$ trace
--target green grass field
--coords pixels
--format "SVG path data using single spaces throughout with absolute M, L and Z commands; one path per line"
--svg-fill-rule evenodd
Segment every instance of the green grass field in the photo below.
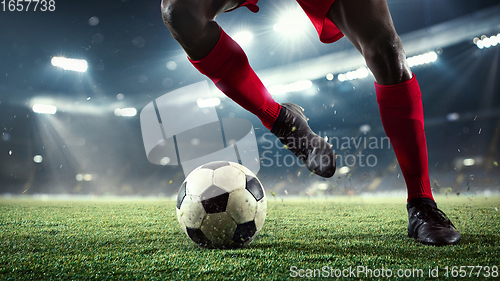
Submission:
M 198 247 L 188 239 L 179 227 L 175 214 L 175 201 L 166 199 L 104 199 L 64 200 L 0 199 L 0 280 L 42 279 L 73 279 L 194 280 L 282 280 L 297 275 L 316 274 L 316 277 L 342 275 L 354 280 L 370 279 L 368 269 L 382 277 L 382 267 L 385 276 L 392 272 L 392 281 L 399 273 L 410 275 L 422 274 L 421 278 L 407 279 L 429 279 L 429 269 L 438 269 L 439 279 L 444 279 L 448 266 L 448 275 L 465 273 L 468 277 L 459 279 L 478 279 L 476 275 L 497 279 L 500 262 L 500 213 L 500 197 L 437 197 L 438 204 L 450 217 L 462 234 L 462 241 L 458 246 L 442 247 L 424 246 L 406 236 L 407 217 L 404 198 L 372 199 L 359 198 L 293 199 L 269 198 L 268 213 L 264 227 L 253 243 L 247 248 L 232 250 L 209 250 Z M 460 270 L 460 266 L 484 266 L 481 270 L 477 267 Z

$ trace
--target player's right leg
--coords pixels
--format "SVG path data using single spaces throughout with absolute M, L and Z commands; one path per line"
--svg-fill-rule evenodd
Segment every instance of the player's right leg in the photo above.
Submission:
M 214 19 L 221 13 L 233 9 L 246 2 L 243 0 L 162 0 L 162 16 L 173 37 L 179 42 L 188 55 L 191 62 L 200 72 L 210 78 L 221 91 L 238 104 L 258 117 L 267 128 L 271 130 L 293 153 L 303 161 L 308 169 L 323 177 L 331 177 L 335 171 L 335 157 L 330 145 L 311 130 L 300 107 L 288 104 L 282 106 L 275 101 L 250 66 L 247 58 L 240 46 L 219 27 Z
M 383 125 L 395 152 L 407 185 L 408 195 L 407 209 L 409 217 L 408 234 L 425 244 L 434 245 L 446 245 L 459 243 L 461 236 L 448 218 L 438 208 L 433 198 L 430 185 L 426 141 L 424 129 L 424 122 L 420 88 L 407 63 L 402 43 L 394 27 L 386 0 L 336 0 L 331 7 L 327 16 L 356 48 L 361 52 L 376 81 L 375 88 Z
M 281 106 L 273 100 L 271 96 L 250 66 L 247 58 L 240 46 L 225 33 L 215 21 L 216 17 L 223 12 L 231 10 L 244 3 L 244 0 L 162 0 L 162 13 L 164 21 L 173 36 L 180 44 L 186 52 L 191 63 L 203 74 L 210 78 L 219 89 L 241 106 L 259 117 L 264 125 L 270 129 L 279 114 Z
M 221 30 L 215 19 L 219 14 L 237 7 L 245 2 L 245 0 L 162 0 L 161 6 L 163 21 L 170 31 L 174 39 L 176 39 L 192 61 L 199 60 L 207 56 L 213 49 L 219 40 L 221 34 Z

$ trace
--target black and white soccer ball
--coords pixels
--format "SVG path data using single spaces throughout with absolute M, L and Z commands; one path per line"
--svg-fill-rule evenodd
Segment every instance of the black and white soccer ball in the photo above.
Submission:
M 226 161 L 216 161 L 198 167 L 189 174 L 181 186 L 177 199 L 177 217 L 181 227 L 190 239 L 200 246 L 210 248 L 239 248 L 248 245 L 257 235 L 262 228 L 265 220 L 267 209 L 266 195 L 262 185 L 257 177 L 247 168 L 237 163 Z

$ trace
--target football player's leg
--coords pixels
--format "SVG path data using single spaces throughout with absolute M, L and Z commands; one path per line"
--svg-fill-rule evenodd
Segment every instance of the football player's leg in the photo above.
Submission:
M 256 115 L 269 130 L 278 116 L 281 106 L 275 102 L 249 64 L 246 55 L 237 43 L 223 31 L 215 21 L 216 17 L 223 12 L 233 9 L 244 3 L 244 0 L 162 0 L 162 13 L 164 21 L 173 36 L 181 45 L 186 52 L 193 65 L 202 73 L 211 79 L 219 89 L 241 106 Z
M 244 3 L 244 0 L 162 0 L 162 12 L 164 21 L 173 36 L 181 45 L 188 55 L 190 60 L 197 69 L 211 79 L 220 90 L 242 107 L 256 115 L 268 129 L 272 131 L 289 149 L 305 163 L 308 169 L 323 177 L 331 177 L 335 171 L 335 157 L 330 146 L 310 129 L 300 107 L 289 104 L 282 106 L 276 103 L 248 63 L 248 59 L 241 47 L 222 30 L 214 20 L 221 13 L 232 9 Z
M 328 16 L 360 52 L 364 57 L 375 78 L 377 99 L 379 103 L 384 128 L 394 148 L 407 184 L 409 199 L 420 197 L 432 199 L 428 174 L 426 146 L 425 142 L 422 107 L 418 85 L 407 64 L 401 40 L 396 32 L 385 0 L 336 0 L 329 11 Z
M 432 195 L 429 179 L 427 149 L 426 144 L 421 94 L 418 84 L 407 63 L 403 46 L 399 37 L 395 30 L 387 4 L 385 0 L 337 0 L 330 9 L 327 16 L 364 56 L 367 65 L 375 76 L 375 87 L 384 129 L 392 144 L 407 185 L 408 195 L 408 208 L 410 217 L 409 234 L 424 243 L 440 245 L 457 243 L 460 239 L 460 235 L 448 220 L 437 211 Z M 429 214 L 428 210 L 435 210 L 428 216 L 439 223 L 431 225 L 420 219 L 424 212 Z M 423 205 L 432 207 L 423 210 L 414 207 Z

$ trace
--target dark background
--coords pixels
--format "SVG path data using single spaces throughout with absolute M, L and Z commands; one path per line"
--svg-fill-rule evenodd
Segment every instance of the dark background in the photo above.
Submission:
M 127 118 L 115 116 L 114 109 L 118 107 L 133 107 L 140 111 L 146 104 L 168 92 L 206 79 L 189 64 L 184 53 L 163 24 L 160 13 L 160 1 L 119 0 L 97 1 L 56 1 L 56 11 L 0 12 L 0 193 L 25 194 L 168 195 L 174 194 L 184 179 L 181 167 L 157 166 L 146 161 L 138 116 Z M 431 179 L 435 192 L 475 192 L 481 190 L 499 191 L 500 103 L 499 45 L 486 49 L 478 49 L 471 39 L 439 49 L 439 58 L 435 63 L 413 67 L 422 89 L 428 142 Z M 348 82 L 320 79 L 313 81 L 314 94 L 292 93 L 275 97 L 280 102 L 293 102 L 305 107 L 312 128 L 331 137 L 374 137 L 379 139 L 384 137 L 375 96 L 372 77 Z M 376 155 L 377 163 L 374 167 L 352 166 L 349 173 L 324 180 L 295 165 L 288 167 L 262 167 L 259 176 L 266 188 L 281 194 L 326 193 L 349 194 L 373 191 L 404 190 L 404 183 L 391 149 L 365 149 L 363 153 Z M 243 27 L 255 33 L 252 46 L 246 50 L 252 66 L 258 71 L 353 48 L 345 38 L 331 45 L 320 43 L 311 24 L 302 43 L 288 45 L 277 39 L 272 28 L 276 21 L 277 10 L 296 5 L 294 1 L 270 1 L 260 0 L 260 13 L 254 14 L 244 9 L 221 15 L 218 21 L 230 35 Z M 474 1 L 388 0 L 397 31 L 402 35 L 499 5 L 499 1 L 484 0 Z M 245 118 L 252 122 L 261 145 L 266 145 L 262 137 L 267 132 L 255 117 L 242 110 L 226 97 L 217 109 L 220 118 L 234 117 Z M 52 66 L 49 62 L 54 55 L 88 60 L 89 68 L 85 73 L 65 71 Z M 57 104 L 58 112 L 54 115 L 38 115 L 31 110 L 32 103 L 47 101 Z M 353 148 L 335 150 L 340 155 L 356 155 L 359 151 Z M 475 166 L 464 167 L 462 161 L 467 158 L 475 159 Z M 372 129 L 365 135 L 358 129 L 366 123 Z M 92 180 L 77 180 L 78 175 L 92 175 Z M 40 164 L 33 161 L 35 154 L 44 158 Z M 458 113 L 458 120 L 448 119 L 450 113 Z M 100 19 L 97 25 L 89 24 L 92 17 Z M 169 62 L 177 67 L 172 70 L 166 67 Z M 121 92 L 124 100 L 116 99 Z M 284 151 L 274 148 L 273 153 Z

